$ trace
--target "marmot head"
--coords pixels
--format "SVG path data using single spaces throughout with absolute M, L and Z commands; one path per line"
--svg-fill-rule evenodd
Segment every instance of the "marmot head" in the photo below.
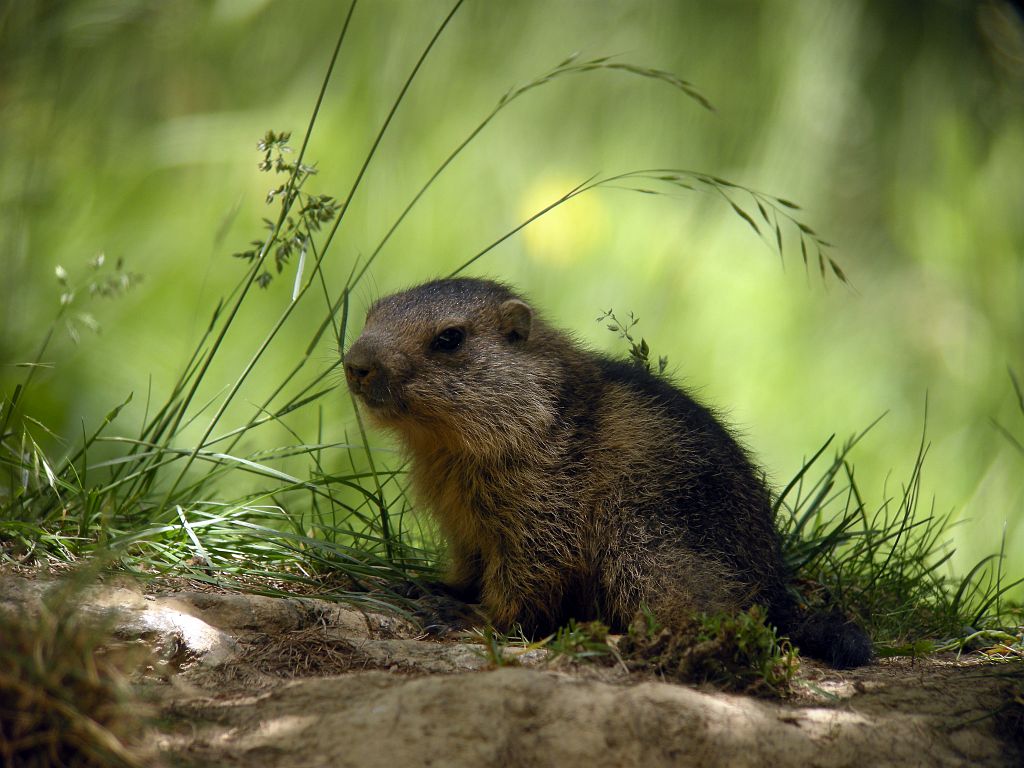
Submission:
M 536 354 L 537 337 L 545 331 L 528 304 L 502 284 L 485 280 L 461 278 L 433 281 L 378 300 L 370 308 L 363 331 L 343 357 L 348 386 L 374 422 L 395 430 L 412 445 L 432 441 L 480 454 L 502 453 L 534 437 L 553 420 L 558 370 Z

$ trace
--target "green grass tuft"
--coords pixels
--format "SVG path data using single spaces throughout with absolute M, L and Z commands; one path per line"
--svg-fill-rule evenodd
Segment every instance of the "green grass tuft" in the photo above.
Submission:
M 799 667 L 798 656 L 788 641 L 779 639 L 761 607 L 756 605 L 735 615 L 720 613 L 696 615 L 687 628 L 673 632 L 661 627 L 651 614 L 641 613 L 617 646 L 625 665 L 631 669 L 645 669 L 671 680 L 693 684 L 708 683 L 724 690 L 763 695 L 781 696 L 788 693 L 790 684 Z
M 777 519 L 783 534 L 784 558 L 797 579 L 803 600 L 818 608 L 836 607 L 853 616 L 869 631 L 881 656 L 921 651 L 923 640 L 932 651 L 962 649 L 980 630 L 998 630 L 1010 621 L 1005 595 L 1020 582 L 1005 583 L 1002 577 L 1003 552 L 984 558 L 959 580 L 948 572 L 947 563 L 954 553 L 946 540 L 951 514 L 936 514 L 933 503 L 922 510 L 921 479 L 928 446 L 923 436 L 908 477 L 895 495 L 883 488 L 882 501 L 871 505 L 857 482 L 850 454 L 871 427 L 839 447 L 829 464 L 823 458 L 833 439 L 828 439 L 781 492 L 776 504 Z

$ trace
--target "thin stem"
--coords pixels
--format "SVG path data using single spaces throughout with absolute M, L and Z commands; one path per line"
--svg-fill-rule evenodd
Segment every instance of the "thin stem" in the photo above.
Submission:
M 289 197 L 283 206 L 274 229 L 262 247 L 259 256 L 248 273 L 248 277 L 228 316 L 224 322 L 210 352 L 203 363 L 186 398 L 176 416 L 168 437 L 174 435 L 188 405 L 194 397 L 202 380 L 255 280 L 271 246 L 278 236 L 295 198 Z M 344 40 L 356 5 L 357 0 L 353 0 L 338 38 L 311 117 L 299 156 L 289 182 L 289 190 L 293 189 L 301 167 L 301 160 L 307 146 Z M 174 493 L 205 441 L 228 406 L 232 398 L 266 346 L 266 341 L 238 379 L 214 417 L 200 441 L 196 445 L 167 494 L 163 506 L 169 506 Z M 286 317 L 294 303 L 286 311 Z M 274 328 L 281 327 L 279 322 Z
M 324 243 L 321 250 L 325 255 L 344 218 L 350 204 L 366 172 L 404 97 L 434 45 L 465 0 L 457 0 L 454 6 L 438 28 L 417 61 L 394 102 L 371 147 L 363 163 Z

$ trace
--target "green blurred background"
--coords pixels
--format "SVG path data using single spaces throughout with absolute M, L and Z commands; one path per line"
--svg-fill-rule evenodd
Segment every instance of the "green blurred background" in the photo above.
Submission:
M 445 31 L 395 118 L 324 263 L 330 288 L 339 290 L 357 257 L 365 259 L 419 186 L 511 86 L 531 81 L 575 51 L 672 71 L 695 83 L 717 108 L 711 114 L 666 84 L 609 71 L 566 77 L 522 96 L 479 136 L 415 208 L 356 290 L 356 315 L 376 296 L 450 270 L 591 174 L 667 166 L 705 171 L 801 203 L 806 221 L 829 241 L 853 288 L 804 270 L 796 241 L 788 241 L 785 265 L 718 197 L 703 193 L 658 197 L 613 189 L 590 192 L 557 209 L 481 259 L 469 271 L 514 282 L 556 321 L 596 347 L 625 353 L 621 342 L 594 320 L 602 310 L 634 311 L 655 355 L 668 355 L 674 376 L 727 414 L 780 487 L 832 432 L 843 439 L 887 413 L 854 454 L 858 479 L 875 503 L 896 495 L 910 474 L 929 403 L 922 505 L 963 521 L 950 531 L 958 573 L 997 548 L 1005 525 L 1009 576 L 1024 576 L 1024 458 L 994 426 L 996 421 L 1024 441 L 1024 425 L 1006 368 L 1024 372 L 1024 33 L 1019 12 L 1003 2 L 730 0 L 715 2 L 488 2 L 469 0 Z M 26 404 L 28 413 L 70 441 L 134 391 L 118 428 L 129 433 L 143 418 L 147 390 L 162 396 L 174 381 L 215 306 L 245 271 L 232 255 L 260 235 L 270 177 L 257 171 L 256 141 L 269 129 L 294 131 L 298 147 L 348 5 L 340 2 L 237 0 L 0 2 L 0 305 L 0 356 L 5 393 L 24 375 L 11 364 L 31 360 L 59 305 L 58 264 L 76 279 L 99 252 L 144 276 L 140 285 L 116 300 L 77 298 L 71 315 L 81 339 L 61 328 Z M 361 2 L 307 153 L 320 169 L 308 189 L 344 198 L 387 110 L 450 2 Z M 250 299 L 209 378 L 208 398 L 230 383 L 290 298 L 293 271 Z M 296 312 L 228 417 L 244 420 L 290 364 L 325 311 L 323 299 Z M 321 413 L 334 438 L 353 426 L 348 401 L 342 394 Z M 321 370 L 336 358 L 337 342 L 329 339 L 314 352 Z M 292 427 L 312 443 L 315 418 L 298 415 Z M 293 439 L 268 428 L 261 440 Z

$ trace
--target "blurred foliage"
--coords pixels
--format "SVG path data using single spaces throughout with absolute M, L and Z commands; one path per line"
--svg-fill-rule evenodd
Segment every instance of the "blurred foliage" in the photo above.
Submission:
M 4 765 L 31 768 L 63 766 L 70 768 L 135 768 L 147 764 L 142 749 L 145 719 L 152 713 L 133 697 L 126 670 L 152 662 L 144 648 L 113 647 L 107 620 L 81 613 L 82 573 L 45 597 L 37 610 L 17 612 L 5 607 L 0 624 L 0 759 Z
M 791 254 L 784 263 L 715 195 L 680 192 L 677 200 L 605 188 L 579 195 L 474 264 L 471 271 L 515 282 L 554 318 L 597 346 L 620 349 L 593 316 L 604 307 L 637 314 L 654 355 L 669 357 L 669 373 L 727 412 L 773 477 L 783 482 L 829 434 L 854 435 L 885 411 L 889 414 L 853 458 L 860 487 L 878 488 L 913 469 L 927 394 L 931 445 L 919 493 L 968 522 L 952 530 L 960 570 L 997 549 L 1006 525 L 1007 578 L 1024 574 L 1024 466 L 992 421 L 1020 438 L 1024 428 L 1006 368 L 1024 369 L 1024 24 L 1006 2 L 872 0 L 810 3 L 775 0 L 586 3 L 533 1 L 512 3 L 467 2 L 425 65 L 369 168 L 324 268 L 328 290 L 337 290 L 439 164 L 511 88 L 531 81 L 577 50 L 585 59 L 612 54 L 692 81 L 716 108 L 713 114 L 663 83 L 614 71 L 561 79 L 518 99 L 451 165 L 387 243 L 356 292 L 355 317 L 374 296 L 454 269 L 487 244 L 594 174 L 663 167 L 692 168 L 794 200 L 833 249 L 853 288 L 820 280 Z M 149 399 L 171 387 L 220 298 L 234 285 L 244 264 L 235 258 L 261 229 L 270 177 L 259 170 L 256 143 L 268 130 L 299 132 L 305 126 L 347 6 L 333 2 L 80 0 L 76 1 L 0 2 L 0 107 L 5 133 L 0 174 L 0 354 L 4 392 L 23 376 L 13 364 L 32 361 L 67 292 L 59 273 L 85 274 L 99 255 L 144 279 L 114 302 L 95 296 L 76 332 L 53 338 L 24 406 L 51 431 L 40 442 L 73 441 L 134 392 L 120 419 L 140 424 Z M 341 202 L 421 47 L 452 4 L 433 1 L 361 3 L 308 150 L 317 170 L 303 189 L 313 200 Z M 206 400 L 229 384 L 291 295 L 294 260 L 281 259 L 282 275 L 244 307 L 207 379 Z M 267 448 L 300 433 L 309 442 L 341 440 L 354 421 L 342 392 L 313 422 L 271 423 L 258 437 Z M 324 313 L 303 305 L 261 362 L 265 370 L 287 369 Z M 246 420 L 265 395 L 255 384 L 227 415 Z M 316 349 L 325 367 L 337 358 L 336 342 Z

